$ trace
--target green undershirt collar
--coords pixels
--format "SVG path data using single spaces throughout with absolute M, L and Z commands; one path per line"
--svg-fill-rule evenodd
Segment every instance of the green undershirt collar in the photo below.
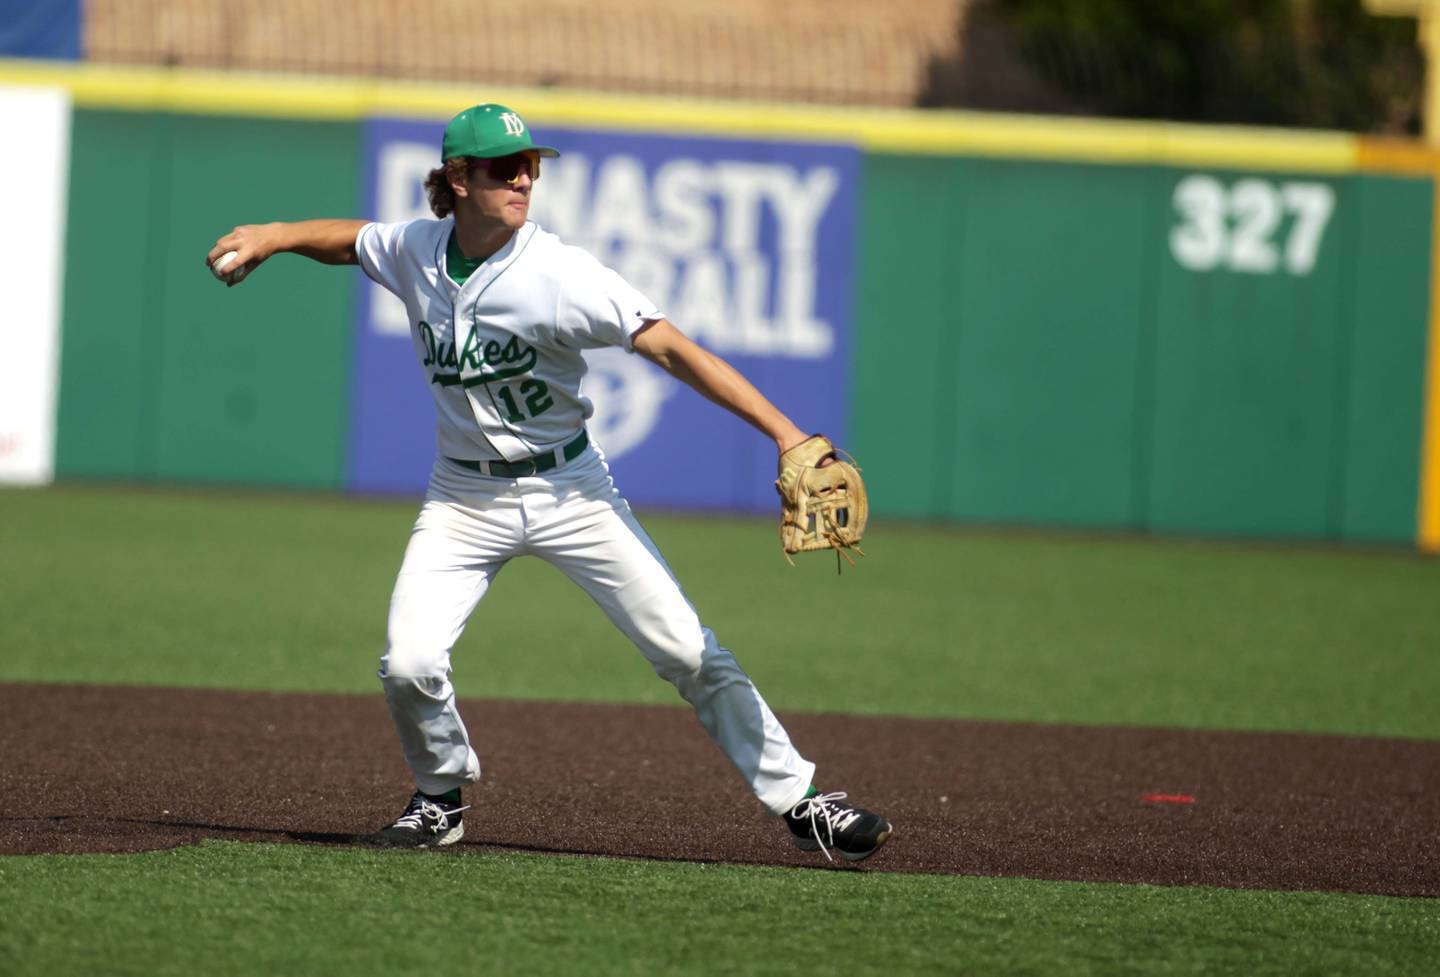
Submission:
M 484 263 L 485 259 L 472 259 L 465 256 L 458 243 L 453 227 L 447 245 L 446 271 L 449 277 L 458 285 L 463 285 L 468 278 Z

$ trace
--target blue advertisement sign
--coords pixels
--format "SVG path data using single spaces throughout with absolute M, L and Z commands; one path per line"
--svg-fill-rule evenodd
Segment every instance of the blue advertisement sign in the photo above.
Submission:
M 80 0 L 0 0 L 0 57 L 15 57 L 78 60 L 81 56 L 82 10 Z
M 584 247 L 652 299 L 682 331 L 732 364 L 802 428 L 845 442 L 852 325 L 852 277 L 860 153 L 855 147 L 822 144 L 631 134 L 546 127 L 534 138 L 561 151 L 560 159 L 545 160 L 534 193 L 530 217 L 566 242 Z M 625 496 L 638 505 L 773 512 L 776 449 L 764 436 L 634 354 L 606 348 L 585 353 L 589 369 L 582 391 L 596 406 L 589 427 Z M 433 415 L 427 385 L 413 354 L 403 304 L 362 276 L 359 298 L 349 485 L 362 492 L 422 492 L 434 456 Z M 367 123 L 364 184 L 368 214 L 384 222 L 430 216 L 421 183 L 436 162 L 443 124 L 379 119 Z

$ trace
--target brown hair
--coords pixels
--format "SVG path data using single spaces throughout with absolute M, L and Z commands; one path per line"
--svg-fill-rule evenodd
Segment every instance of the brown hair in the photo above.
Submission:
M 470 170 L 477 163 L 474 159 L 467 157 L 457 157 L 445 161 L 442 165 L 430 171 L 424 182 L 424 186 L 432 212 L 439 218 L 444 218 L 455 210 L 455 196 L 450 180 L 457 179 L 463 182 L 468 176 Z

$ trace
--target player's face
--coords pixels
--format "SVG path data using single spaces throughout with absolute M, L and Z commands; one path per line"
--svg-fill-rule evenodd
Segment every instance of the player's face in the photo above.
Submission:
M 519 228 L 525 223 L 534 183 L 539 177 L 539 155 L 534 153 L 520 153 L 509 156 L 477 161 L 470 169 L 465 184 L 465 196 L 482 219 L 499 223 L 512 228 Z

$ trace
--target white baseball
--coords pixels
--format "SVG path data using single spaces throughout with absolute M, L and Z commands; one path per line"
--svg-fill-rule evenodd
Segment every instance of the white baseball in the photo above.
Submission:
M 214 261 L 211 267 L 212 274 L 219 280 L 232 284 L 238 283 L 245 278 L 249 270 L 243 265 L 237 269 L 228 273 L 224 270 L 238 257 L 238 252 L 230 250 Z

